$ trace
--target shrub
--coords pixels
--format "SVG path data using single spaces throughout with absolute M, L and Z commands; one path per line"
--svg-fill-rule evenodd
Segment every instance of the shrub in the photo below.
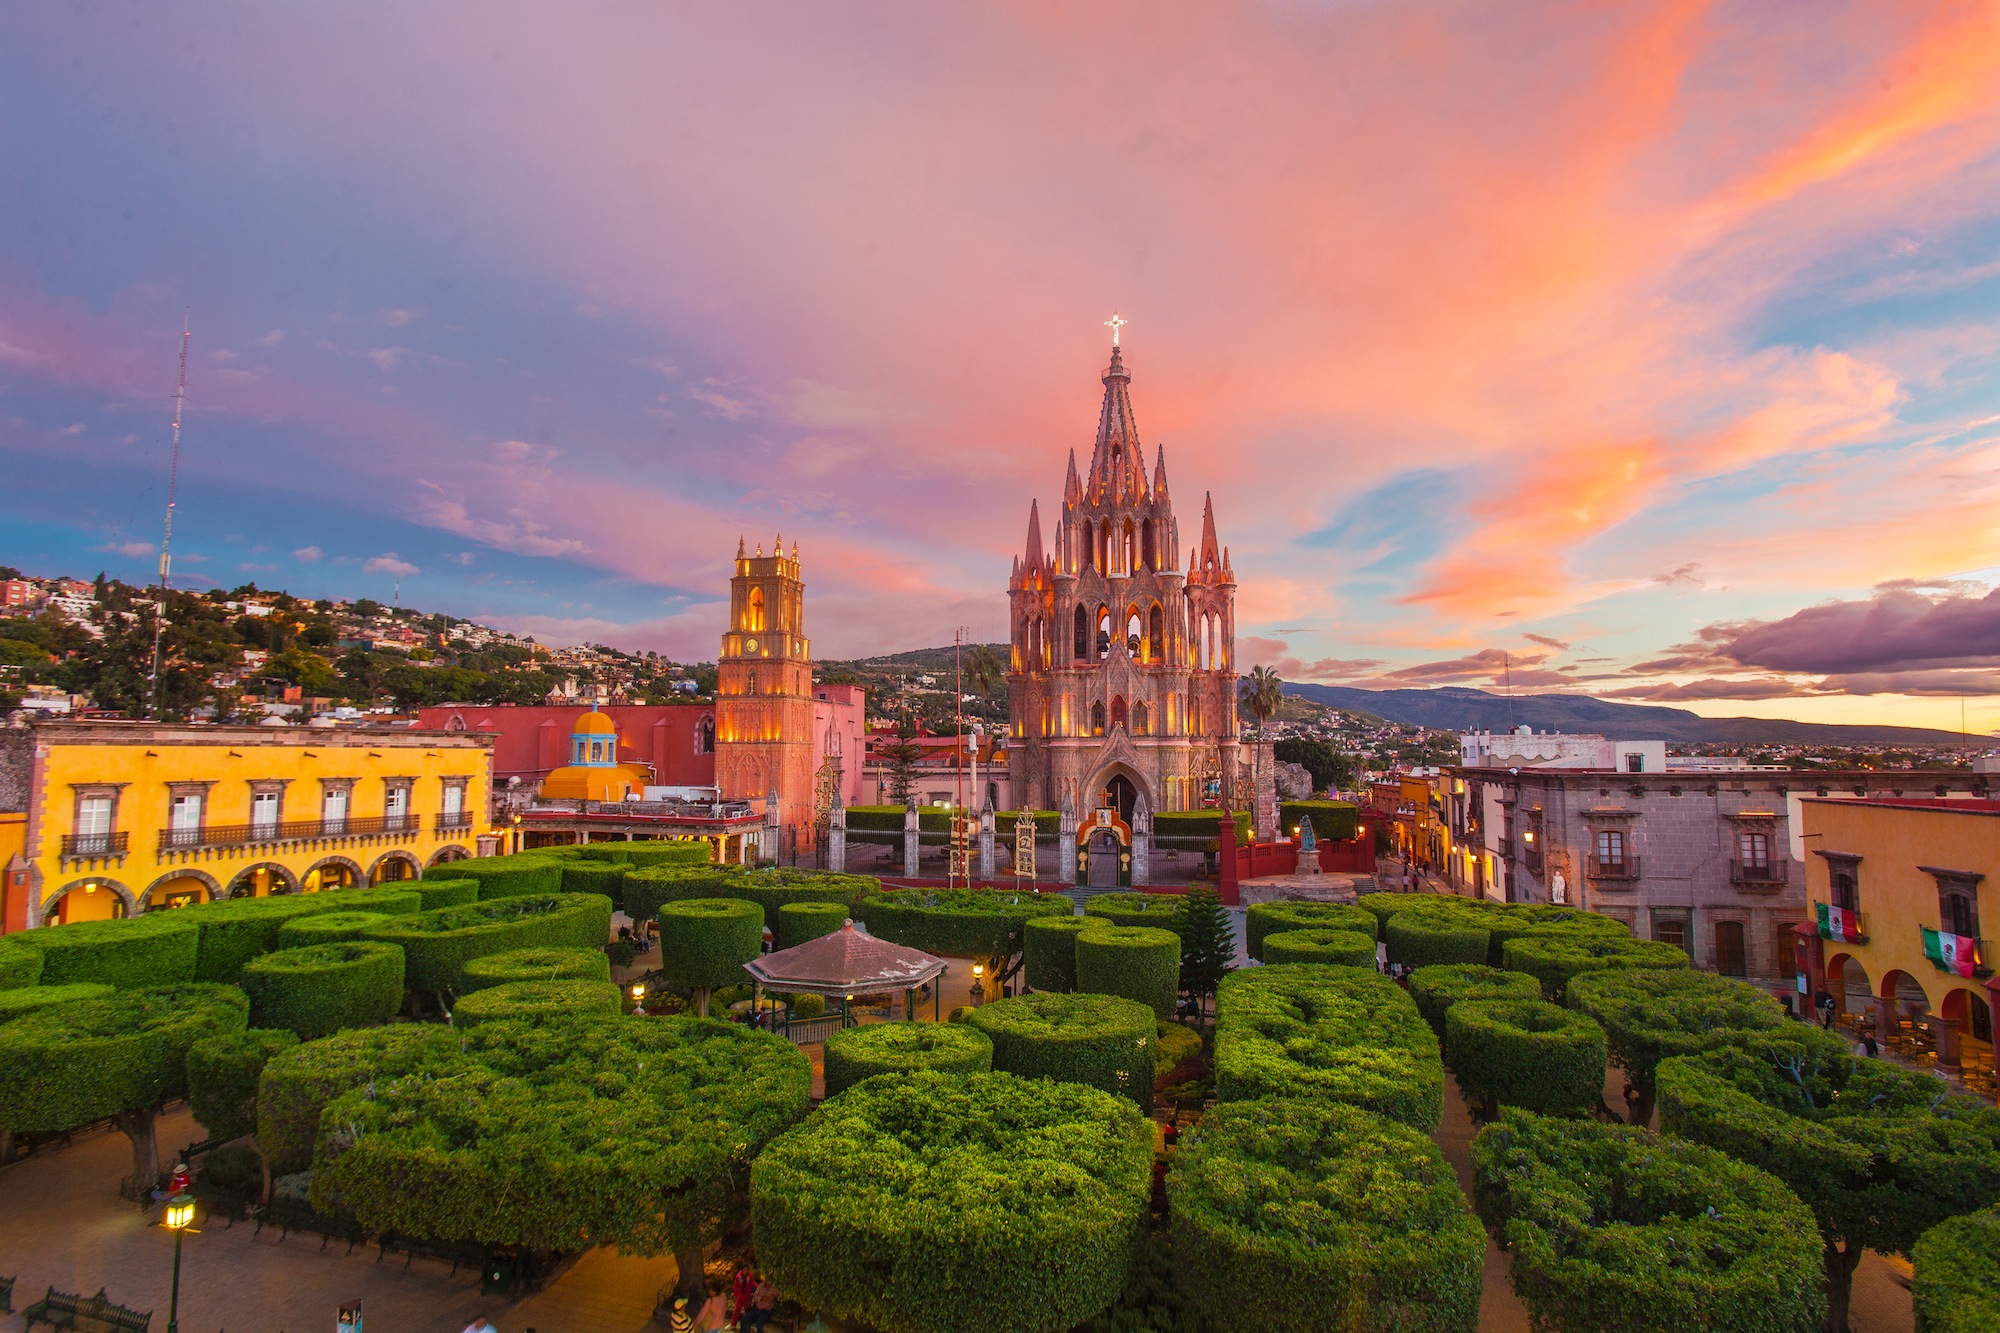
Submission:
M 808 992 L 793 995 L 789 1001 L 792 1017 L 801 1020 L 815 1019 L 824 1015 L 826 1011 L 826 1001 L 823 995 Z
M 715 898 L 671 902 L 659 908 L 660 944 L 660 970 L 671 985 L 695 989 L 698 1012 L 707 1016 L 710 990 L 740 983 L 744 980 L 743 965 L 758 958 L 762 947 L 763 909 L 745 900 Z
M 1484 964 L 1488 962 L 1490 931 L 1484 923 L 1461 911 L 1414 907 L 1395 913 L 1387 919 L 1383 929 L 1388 961 L 1414 967 L 1441 964 Z
M 29 987 L 0 991 L 0 1022 L 35 1009 L 76 1000 L 101 998 L 117 993 L 115 987 L 102 983 L 73 983 L 62 985 Z
M 1264 940 L 1264 961 L 1271 964 L 1298 963 L 1324 963 L 1375 969 L 1377 962 L 1377 947 L 1372 935 L 1347 930 L 1295 929 L 1268 934 Z
M 1584 1113 L 1601 1104 L 1606 1065 L 1606 1044 L 1603 1029 L 1586 1015 L 1537 999 L 1487 999 L 1455 1003 L 1445 1012 L 1447 1061 L 1467 1097 L 1490 1109 L 1501 1104 L 1552 1113 Z
M 811 1076 L 808 1059 L 782 1037 L 733 1024 L 675 1016 L 631 1021 L 489 1022 L 458 1033 L 443 1029 L 444 1042 L 404 1051 L 406 1077 L 387 1077 L 380 1067 L 329 1104 L 321 1118 L 310 1197 L 323 1212 L 343 1205 L 365 1226 L 421 1239 L 470 1241 L 573 1252 L 605 1244 L 642 1257 L 673 1250 L 687 1279 L 701 1282 L 700 1249 L 741 1215 L 745 1164 L 808 1110 Z
M 1102 924 L 1096 918 L 1069 915 L 1048 915 L 1029 918 L 1023 927 L 1023 959 L 1027 984 L 1037 992 L 1062 993 L 1076 990 L 1076 938 L 1083 930 Z
M 1441 1121 L 1443 1077 L 1437 1039 L 1421 1018 L 1409 996 L 1389 978 L 1355 968 L 1318 964 L 1289 964 L 1232 972 L 1218 991 L 1214 1048 L 1218 1098 L 1228 1101 L 1273 1097 L 1326 1098 L 1359 1106 L 1432 1133 Z
M 1307 1329 L 1404 1330 L 1408 1333 L 1471 1333 L 1477 1323 L 1486 1239 L 1440 1149 L 1417 1130 L 1337 1101 L 1254 1100 L 1217 1106 L 1177 1148 L 1167 1179 L 1177 1283 L 1218 1326 L 1247 1333 L 1285 1333 Z
M 211 1139 L 225 1141 L 240 1138 L 255 1131 L 258 1084 L 263 1070 L 270 1057 L 299 1043 L 298 1035 L 290 1031 L 254 1028 L 205 1036 L 190 1045 L 185 1061 L 192 1114 Z
M 1507 940 L 1502 953 L 1503 965 L 1507 970 L 1536 976 L 1546 998 L 1555 1003 L 1562 1000 L 1571 981 L 1581 973 L 1612 968 L 1688 968 L 1690 961 L 1685 951 L 1670 943 L 1632 939 L 1530 935 Z
M 128 990 L 173 985 L 193 980 L 200 936 L 196 925 L 185 910 L 45 927 L 18 933 L 11 938 L 43 953 L 42 986 L 55 986 L 83 982 L 97 982 Z
M 511 982 L 484 988 L 461 997 L 452 1014 L 453 1026 L 463 1030 L 494 1020 L 517 1020 L 539 1023 L 547 1021 L 621 1017 L 625 1009 L 620 989 L 608 980 L 540 980 Z
M 386 914 L 370 911 L 344 911 L 312 914 L 284 922 L 278 930 L 277 949 L 286 950 L 359 939 L 368 927 L 383 923 Z
M 1147 1004 L 1162 1021 L 1174 1018 L 1179 991 L 1180 939 L 1172 930 L 1138 926 L 1098 925 L 1075 936 L 1077 991 L 1094 994 L 1119 996 Z
M 609 855 L 639 868 L 673 865 L 701 865 L 710 863 L 713 858 L 711 848 L 704 839 L 636 840 L 619 844 L 592 845 L 589 855 Z
M 1068 896 L 1003 890 L 935 890 L 915 889 L 870 896 L 861 905 L 861 914 L 872 935 L 937 955 L 979 958 L 1005 958 L 1021 951 L 1024 921 L 1034 916 L 1075 914 L 1075 905 Z
M 1447 901 L 1462 902 L 1476 912 L 1485 903 L 1483 899 L 1445 900 L 1438 895 L 1427 893 L 1373 892 L 1359 895 L 1357 905 L 1376 918 L 1378 937 L 1386 940 L 1386 923 L 1392 917 L 1409 908 L 1422 905 L 1434 907 Z
M 364 940 L 350 941 L 272 952 L 244 964 L 239 984 L 251 1000 L 252 1021 L 258 1026 L 289 1029 L 308 1041 L 346 1028 L 372 1025 L 390 1019 L 403 1005 L 405 964 L 402 949 L 393 944 Z
M 1541 989 L 1535 978 L 1525 973 L 1510 972 L 1481 965 L 1441 964 L 1416 969 L 1408 978 L 1408 991 L 1425 1020 L 1441 1040 L 1445 1035 L 1445 1014 L 1451 1006 L 1461 1001 L 1492 999 L 1534 999 L 1540 997 Z
M 1697 1329 L 1731 1333 L 1814 1333 L 1825 1310 L 1813 1272 L 1820 1242 L 1811 1214 L 1781 1182 L 1720 1152 L 1655 1136 L 1639 1128 L 1540 1117 L 1510 1110 L 1475 1138 L 1473 1156 L 1479 1210 L 1512 1256 L 1513 1283 L 1535 1326 L 1556 1333 L 1599 1333 L 1603 1330 L 1679 1333 Z
M 1171 929 L 1178 916 L 1183 894 L 1149 894 L 1137 892 L 1097 893 L 1087 899 L 1084 908 L 1084 916 L 1099 918 L 1118 926 L 1159 927 Z
M 2000 1212 L 1989 1211 L 1956 1217 L 1928 1229 L 1913 1248 L 1914 1278 L 1912 1285 L 1916 1333 L 1987 1333 L 2000 1326 Z
M 880 881 L 872 877 L 774 868 L 760 870 L 728 865 L 670 865 L 627 873 L 624 904 L 629 917 L 636 921 L 655 915 L 661 906 L 671 902 L 713 898 L 732 898 L 757 902 L 764 911 L 764 924 L 776 932 L 778 910 L 787 903 L 800 902 L 834 903 L 848 910 L 850 916 L 863 898 L 880 890 Z
M 670 902 L 727 896 L 725 889 L 742 868 L 723 864 L 685 865 L 668 863 L 664 865 L 628 870 L 624 882 L 623 908 L 632 921 L 641 921 L 656 917 L 660 907 Z
M 38 950 L 19 941 L 18 937 L 0 937 L 0 991 L 36 986 L 40 979 L 44 966 L 44 955 Z
M 761 1270 L 790 1296 L 828 1315 L 902 1333 L 949 1333 L 974 1328 L 1000 1333 L 1033 1333 L 1073 1327 L 1115 1301 L 1142 1241 L 1151 1180 L 1152 1126 L 1127 1104 L 1090 1088 L 1023 1081 L 1004 1073 L 961 1075 L 922 1072 L 854 1087 L 763 1150 L 751 1170 L 752 1217 Z
M 554 894 L 562 891 L 563 861 L 527 851 L 515 855 L 465 860 L 452 863 L 452 878 L 473 880 L 479 884 L 479 900 L 483 902 L 506 897 Z
M 310 1169 L 324 1108 L 341 1094 L 380 1078 L 390 1078 L 420 1067 L 458 1048 L 460 1037 L 449 1028 L 435 1025 L 398 1024 L 374 1028 L 349 1030 L 277 1053 L 269 1060 L 259 1081 L 257 1108 L 257 1139 L 275 1175 L 292 1174 Z
M 994 1045 L 984 1032 L 968 1025 L 925 1023 L 877 1023 L 847 1029 L 828 1038 L 824 1048 L 825 1096 L 832 1098 L 865 1079 L 886 1073 L 905 1074 L 925 1069 L 960 1076 L 991 1071 Z
M 1279 810 L 1279 824 L 1283 835 L 1292 836 L 1294 830 L 1302 830 L 1305 819 L 1311 819 L 1316 839 L 1321 842 L 1348 841 L 1360 835 L 1359 812 L 1353 802 L 1326 800 L 1280 801 Z
M 787 949 L 840 930 L 848 919 L 848 908 L 843 904 L 812 902 L 798 902 L 782 904 L 776 912 L 776 944 L 778 949 Z
M 420 895 L 420 911 L 425 912 L 450 907 L 463 906 L 479 901 L 480 882 L 476 880 L 460 878 L 434 879 L 427 878 L 412 883 L 409 887 Z
M 1640 1098 L 1631 1118 L 1641 1126 L 1650 1122 L 1656 1094 L 1655 1073 L 1662 1059 L 1699 1052 L 1734 1041 L 1743 1032 L 1775 1028 L 1789 1022 L 1779 1004 L 1766 992 L 1742 982 L 1684 968 L 1680 969 L 1614 969 L 1578 975 L 1567 988 L 1567 1005 L 1594 1018 L 1606 1031 L 1610 1059 L 1626 1073 Z
M 1363 933 L 1373 941 L 1377 936 L 1377 923 L 1374 914 L 1358 906 L 1327 903 L 1271 902 L 1251 905 L 1244 914 L 1246 952 L 1248 956 L 1261 962 L 1267 961 L 1262 952 L 1263 941 L 1271 933 L 1299 930 L 1339 930 Z
M 1235 825 L 1237 845 L 1246 845 L 1253 841 L 1252 816 L 1248 811 L 1230 813 L 1217 810 L 1174 811 L 1157 811 L 1152 815 L 1155 848 L 1209 852 L 1217 851 L 1220 841 L 1220 823 L 1225 818 L 1232 819 Z
M 234 983 L 247 962 L 281 947 L 281 933 L 286 924 L 322 914 L 367 911 L 387 916 L 416 914 L 420 906 L 420 894 L 391 886 L 256 898 L 226 899 L 177 910 L 174 915 L 194 923 L 200 931 L 195 973 L 195 980 Z
M 618 902 L 622 902 L 624 882 L 630 863 L 579 857 L 568 857 L 560 862 L 559 888 L 563 892 L 585 892 L 601 894 Z
M 1129 1098 L 1143 1110 L 1152 1110 L 1153 1048 L 1157 1038 L 1157 1018 L 1149 1007 L 1120 997 L 1037 993 L 1004 999 L 969 1011 L 964 1021 L 988 1035 L 994 1046 L 993 1068 L 1025 1078 L 1043 1078 L 1086 1085 Z
M 583 948 L 532 948 L 485 955 L 468 961 L 462 971 L 458 989 L 461 996 L 496 986 L 525 981 L 556 981 L 561 980 L 610 982 L 611 976 L 610 961 L 603 951 Z
M 405 988 L 430 993 L 450 993 L 469 959 L 517 949 L 555 947 L 601 948 L 608 937 L 612 901 L 599 895 L 567 894 L 548 896 L 515 896 L 390 920 L 366 930 L 363 938 L 402 946 L 406 958 Z
M 1176 1022 L 1162 1022 L 1157 1023 L 1157 1037 L 1154 1061 L 1155 1078 L 1171 1070 L 1185 1060 L 1199 1056 L 1202 1048 L 1202 1036 L 1198 1031 Z
M 1567 906 L 1544 904 L 1488 904 L 1481 917 L 1489 932 L 1489 965 L 1505 967 L 1504 947 L 1514 939 L 1541 938 L 1574 941 L 1627 941 L 1631 939 L 1629 926 L 1615 918 Z

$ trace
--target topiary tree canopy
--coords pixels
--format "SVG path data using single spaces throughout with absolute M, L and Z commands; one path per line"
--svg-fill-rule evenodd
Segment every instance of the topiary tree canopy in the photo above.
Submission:
M 1149 894 L 1137 892 L 1096 893 L 1087 899 L 1084 909 L 1085 916 L 1101 918 L 1114 925 L 1163 927 L 1170 928 L 1179 914 L 1181 894 Z
M 1372 935 L 1348 930 L 1326 929 L 1293 929 L 1272 932 L 1263 939 L 1264 959 L 1267 963 L 1323 963 L 1374 969 L 1377 962 L 1377 945 Z
M 656 914 L 660 906 L 670 902 L 706 898 L 735 898 L 758 903 L 765 913 L 764 924 L 775 932 L 778 927 L 777 913 L 786 904 L 808 902 L 838 905 L 852 914 L 867 896 L 881 892 L 881 882 L 873 877 L 789 868 L 751 868 L 739 866 L 670 864 L 628 873 L 625 885 L 625 910 L 635 922 Z
M 489 901 L 391 919 L 365 930 L 364 939 L 399 945 L 404 951 L 406 961 L 405 988 L 431 994 L 450 994 L 469 960 L 489 954 L 528 948 L 564 947 L 601 949 L 608 938 L 613 905 L 610 899 L 592 894 L 559 894 L 551 895 L 512 895 Z
M 1408 1333 L 1472 1333 L 1478 1318 L 1485 1236 L 1440 1149 L 1418 1130 L 1342 1103 L 1313 1099 L 1262 1099 L 1218 1105 L 1180 1142 L 1167 1179 L 1177 1284 L 1219 1328 L 1265 1333 L 1312 1329 L 1404 1330 Z
M 81 999 L 93 999 L 116 994 L 116 988 L 103 983 L 73 983 L 64 985 L 27 987 L 0 991 L 0 1022 L 31 1010 Z
M 1445 1014 L 1447 1061 L 1468 1099 L 1482 1106 L 1489 1116 L 1501 1105 L 1552 1113 L 1586 1114 L 1601 1105 L 1607 1058 L 1605 1033 L 1589 1016 L 1535 998 L 1467 1000 L 1451 1005 Z
M 1554 1333 L 1691 1333 L 1812 1333 L 1826 1308 L 1815 1280 L 1811 1213 L 1780 1181 L 1723 1153 L 1657 1136 L 1639 1128 L 1536 1116 L 1512 1109 L 1478 1135 L 1472 1149 L 1479 1209 L 1503 1246 L 1513 1251 L 1512 1280 L 1536 1327 Z
M 480 886 L 479 881 L 453 877 L 436 879 L 428 877 L 403 886 L 419 893 L 420 911 L 427 912 L 444 908 L 467 905 L 478 901 Z M 449 875 L 449 866 L 433 868 L 433 874 Z
M 0 991 L 36 986 L 40 980 L 44 965 L 44 955 L 38 950 L 20 941 L 18 935 L 0 937 Z
M 288 1029 L 307 1041 L 345 1028 L 384 1023 L 403 1006 L 405 962 L 402 949 L 394 944 L 363 940 L 352 940 L 279 951 L 253 958 L 241 968 L 240 985 L 251 1002 L 252 1021 L 259 1027 Z
M 154 1123 L 161 1104 L 188 1095 L 187 1057 L 190 1046 L 205 1037 L 244 1029 L 248 1004 L 236 988 L 190 982 L 182 985 L 128 990 L 20 1011 L 0 1024 L 0 1126 L 9 1131 L 63 1132 L 108 1117 L 130 1138 L 133 1155 L 132 1190 L 142 1193 L 156 1187 L 159 1169 Z
M 1770 994 L 1748 984 L 1685 968 L 1671 969 L 1612 969 L 1577 975 L 1567 987 L 1567 1006 L 1589 1015 L 1605 1029 L 1610 1059 L 1626 1073 L 1637 1095 L 1631 1122 L 1643 1126 L 1651 1122 L 1655 1101 L 1655 1072 L 1662 1059 L 1695 1053 L 1733 1042 L 1741 1032 L 1776 1028 L 1791 1021 Z
M 1076 985 L 1079 992 L 1119 996 L 1147 1004 L 1160 1020 L 1173 1019 L 1179 991 L 1180 938 L 1171 930 L 1140 926 L 1120 926 L 1102 923 L 1075 936 Z
M 1912 1289 L 1916 1333 L 1989 1333 L 2000 1326 L 2000 1210 L 1963 1215 L 1940 1223 L 1924 1233 L 1911 1252 L 1914 1269 Z
M 535 948 L 485 955 L 468 961 L 464 967 L 458 989 L 462 996 L 494 986 L 524 981 L 580 980 L 610 982 L 611 968 L 608 956 L 600 949 L 572 948 Z
M 1489 965 L 1506 967 L 1504 948 L 1509 941 L 1530 938 L 1574 940 L 1627 941 L 1631 939 L 1629 926 L 1618 919 L 1572 907 L 1552 904 L 1490 904 L 1482 901 L 1483 920 L 1489 930 Z M 1471 902 L 1476 900 L 1448 899 L 1454 902 Z
M 284 926 L 324 914 L 364 911 L 386 916 L 414 915 L 420 910 L 421 896 L 413 889 L 393 886 L 220 900 L 174 910 L 173 917 L 195 924 L 200 934 L 194 980 L 235 983 L 245 963 L 282 947 Z
M 1217 1097 L 1225 1101 L 1275 1097 L 1325 1098 L 1357 1105 L 1427 1132 L 1435 1131 L 1442 1117 L 1443 1075 L 1438 1042 L 1407 994 L 1390 979 L 1361 969 L 1323 964 L 1289 964 L 1242 970 L 1230 974 L 1218 991 L 1215 1045 Z
M 200 1038 L 190 1046 L 186 1059 L 190 1104 L 194 1117 L 212 1140 L 232 1140 L 253 1133 L 256 1127 L 257 1093 L 262 1072 L 271 1057 L 300 1043 L 296 1033 L 286 1030 L 252 1028 L 247 1030 L 218 1033 Z
M 994 1044 L 993 1068 L 1023 1077 L 1079 1083 L 1129 1098 L 1148 1112 L 1152 1108 L 1153 1054 L 1159 1021 L 1149 1007 L 1124 998 L 1100 995 L 1033 993 L 963 1010 L 963 1021 L 986 1034 Z
M 1378 924 L 1374 914 L 1357 905 L 1302 902 L 1271 902 L 1253 904 L 1246 909 L 1244 919 L 1247 955 L 1259 961 L 1270 961 L 1263 955 L 1263 943 L 1269 934 L 1302 930 L 1342 930 L 1365 934 L 1373 942 L 1378 936 Z
M 1097 918 L 1066 915 L 1035 916 L 1024 923 L 1023 942 L 1024 969 L 1027 983 L 1036 992 L 1058 993 L 1074 991 L 1076 987 L 1076 938 L 1084 929 L 1103 925 Z
M 781 1036 L 691 1016 L 628 1021 L 493 1022 L 448 1035 L 449 1042 L 402 1052 L 404 1078 L 371 1073 L 371 1083 L 334 1098 L 321 1118 L 311 1197 L 322 1210 L 345 1206 L 364 1225 L 423 1239 L 475 1241 L 572 1252 L 608 1244 L 635 1255 L 677 1254 L 683 1291 L 702 1286 L 701 1248 L 741 1215 L 747 1165 L 776 1135 L 806 1115 L 812 1073 L 807 1058 Z
M 846 1029 L 828 1038 L 824 1046 L 825 1093 L 830 1099 L 863 1080 L 879 1074 L 931 1070 L 960 1075 L 988 1072 L 992 1068 L 993 1042 L 982 1031 L 965 1024 L 912 1023 L 874 1023 Z
M 1572 980 L 1581 973 L 1616 968 L 1688 968 L 1691 962 L 1687 952 L 1668 942 L 1635 940 L 1628 937 L 1552 935 L 1544 933 L 1519 936 L 1507 941 L 1501 952 L 1505 969 L 1536 976 L 1546 999 L 1561 1003 Z
M 1490 929 L 1484 915 L 1445 906 L 1456 900 L 1433 898 L 1432 903 L 1396 912 L 1387 919 L 1383 928 L 1387 961 L 1413 967 L 1444 964 L 1487 964 L 1489 955 Z
M 1001 1072 L 965 1075 L 920 1072 L 856 1085 L 764 1149 L 751 1170 L 751 1208 L 760 1271 L 809 1308 L 891 1333 L 1039 1333 L 1073 1328 L 1116 1300 L 1142 1243 L 1151 1179 L 1153 1126 L 1128 1102 L 1076 1084 L 1023 1080 Z
M 1662 1127 L 1666 1132 L 1711 1146 L 1772 1172 L 1799 1194 L 1818 1221 L 1828 1293 L 1828 1329 L 1845 1333 L 1852 1276 L 1864 1248 L 1907 1254 L 1924 1231 L 1949 1217 L 1990 1206 L 2000 1195 L 2000 1108 L 1949 1089 L 1931 1074 L 1849 1055 L 1843 1040 L 1808 1024 L 1791 1023 L 1764 1032 L 1739 1034 L 1732 1045 L 1663 1061 L 1657 1073 Z
M 285 1175 L 307 1171 L 312 1162 L 323 1110 L 334 1099 L 377 1078 L 388 1078 L 419 1068 L 458 1048 L 460 1035 L 448 1027 L 425 1024 L 399 1024 L 346 1031 L 275 1054 L 268 1062 L 258 1083 L 257 1140 L 274 1174 Z
M 998 998 L 1008 961 L 1022 951 L 1024 921 L 1039 915 L 1073 915 L 1075 907 L 1069 896 L 1004 890 L 943 890 L 911 889 L 867 897 L 858 910 L 872 935 L 937 955 L 971 958 L 983 964 L 986 999 Z
M 306 947 L 359 939 L 367 928 L 382 923 L 386 914 L 370 911 L 342 911 L 309 915 L 285 922 L 279 927 L 277 947 L 281 950 Z
M 559 1020 L 620 1017 L 624 1012 L 623 998 L 617 986 L 607 980 L 539 980 L 513 982 L 487 987 L 463 996 L 452 1013 L 453 1026 L 464 1030 L 484 1023 L 508 1019 L 538 1023 Z
M 39 951 L 44 956 L 39 985 L 54 986 L 81 983 L 103 983 L 121 989 L 155 988 L 193 981 L 200 934 L 193 919 L 182 911 L 149 913 L 141 916 L 42 927 L 7 937 Z
M 850 908 L 844 904 L 815 902 L 798 902 L 782 904 L 776 912 L 775 932 L 777 949 L 788 949 L 839 930 L 847 921 Z
M 1407 977 L 1408 992 L 1425 1020 L 1442 1040 L 1445 1034 L 1445 1016 L 1451 1006 L 1462 1001 L 1481 999 L 1535 999 L 1541 996 L 1540 986 L 1534 977 L 1481 965 L 1443 964 L 1418 968 Z
M 479 886 L 479 901 L 488 901 L 510 896 L 554 894 L 563 891 L 563 863 L 560 859 L 530 851 L 513 855 L 465 860 L 452 863 L 449 869 L 449 878 L 475 881 Z
M 714 988 L 741 984 L 745 979 L 743 965 L 756 959 L 761 954 L 764 923 L 763 908 L 748 900 L 715 898 L 670 902 L 659 908 L 660 969 L 670 984 L 694 989 L 698 1013 L 705 1017 Z

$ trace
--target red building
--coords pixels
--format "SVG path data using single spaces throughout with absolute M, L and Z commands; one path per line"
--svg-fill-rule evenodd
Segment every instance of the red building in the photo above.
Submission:
M 496 792 L 514 785 L 532 790 L 550 772 L 570 763 L 570 740 L 579 718 L 593 710 L 587 705 L 517 706 L 448 705 L 419 709 L 419 728 L 494 733 L 493 780 Z M 619 761 L 647 765 L 652 771 L 651 786 L 712 788 L 715 782 L 715 710 L 712 704 L 690 703 L 667 705 L 613 705 L 600 709 L 614 721 L 619 735 Z

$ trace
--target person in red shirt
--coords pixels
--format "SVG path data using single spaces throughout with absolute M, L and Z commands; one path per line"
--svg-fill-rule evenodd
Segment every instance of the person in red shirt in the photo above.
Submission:
M 756 1275 L 752 1267 L 747 1263 L 737 1270 L 733 1281 L 731 1311 L 739 1328 L 747 1328 L 748 1314 L 758 1284 Z

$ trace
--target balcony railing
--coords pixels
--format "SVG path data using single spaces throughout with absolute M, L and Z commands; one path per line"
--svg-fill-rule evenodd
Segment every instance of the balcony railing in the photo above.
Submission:
M 472 814 L 468 809 L 455 812 L 440 812 L 435 817 L 434 828 L 439 831 L 473 828 L 474 819 Z
M 202 848 L 239 846 L 360 836 L 405 835 L 419 832 L 421 820 L 415 815 L 375 816 L 228 825 L 210 825 L 193 829 L 166 829 L 160 831 L 158 848 L 161 852 Z
M 100 833 L 62 835 L 61 858 L 86 858 L 126 855 L 129 844 L 129 832 L 120 831 Z
M 1731 861 L 1731 883 L 1739 886 L 1765 888 L 1783 888 L 1789 883 L 1789 859 L 1759 863 L 1739 861 Z
M 1641 873 L 1640 857 L 1627 856 L 1615 861 L 1591 857 L 1587 864 L 1587 874 L 1590 879 L 1600 881 L 1628 881 L 1637 880 Z
M 1502 860 L 1511 859 L 1513 851 L 1513 840 L 1505 835 L 1496 839 L 1495 851 Z

